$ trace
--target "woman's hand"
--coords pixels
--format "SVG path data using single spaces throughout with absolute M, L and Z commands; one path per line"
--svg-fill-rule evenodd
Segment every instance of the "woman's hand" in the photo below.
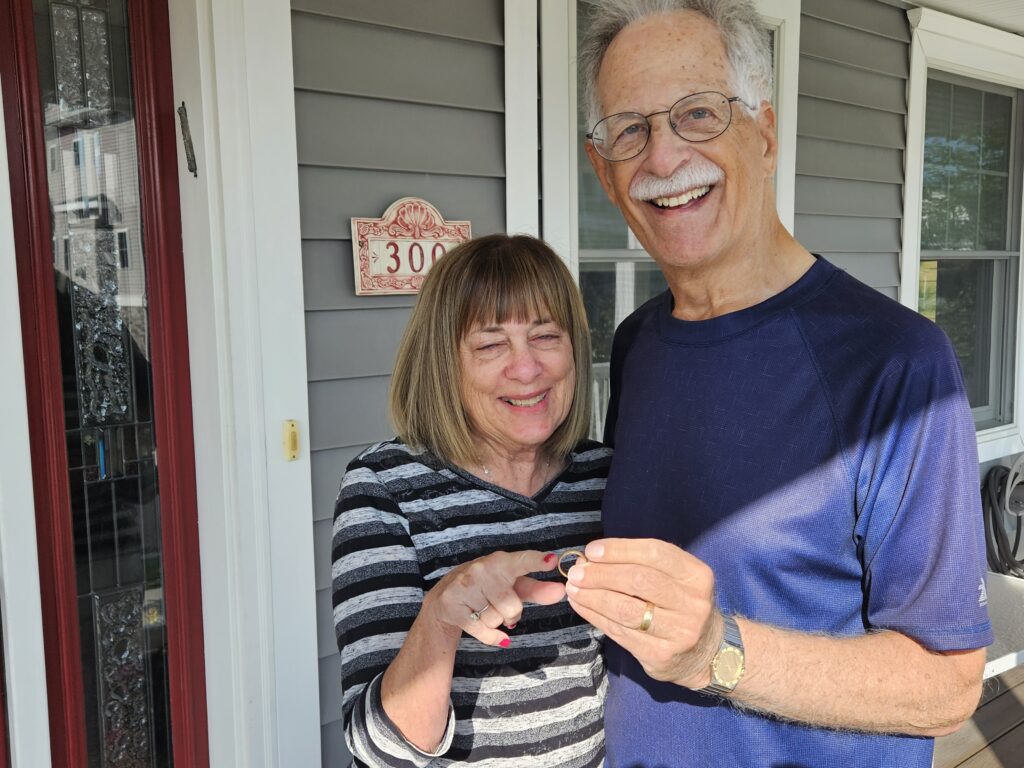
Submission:
M 565 594 L 564 584 L 556 582 L 544 582 L 531 578 L 526 574 L 551 571 L 557 566 L 557 555 L 527 549 L 516 552 L 496 552 L 453 568 L 426 595 L 420 616 L 437 624 L 442 630 L 457 638 L 463 631 L 487 645 L 509 647 L 511 638 L 499 627 L 514 628 L 520 619 L 525 602 L 546 605 L 557 603 Z

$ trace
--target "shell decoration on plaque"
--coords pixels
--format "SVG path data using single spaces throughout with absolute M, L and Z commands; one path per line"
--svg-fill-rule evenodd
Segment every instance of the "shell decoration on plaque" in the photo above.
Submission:
M 446 221 L 435 206 L 421 198 L 404 197 L 391 204 L 380 219 L 351 218 L 356 295 L 414 294 L 418 292 L 423 279 L 433 264 L 451 248 L 471 238 L 471 226 L 469 221 Z

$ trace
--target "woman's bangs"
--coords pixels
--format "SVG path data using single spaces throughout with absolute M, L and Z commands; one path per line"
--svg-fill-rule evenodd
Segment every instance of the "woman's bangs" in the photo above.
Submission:
M 534 259 L 512 258 L 513 265 L 506 264 L 504 269 L 481 269 L 474 276 L 468 298 L 461 330 L 462 337 L 474 326 L 500 325 L 509 322 L 531 322 L 538 319 L 553 321 L 565 330 L 570 330 L 570 323 L 565 299 L 559 297 L 557 274 L 543 275 Z

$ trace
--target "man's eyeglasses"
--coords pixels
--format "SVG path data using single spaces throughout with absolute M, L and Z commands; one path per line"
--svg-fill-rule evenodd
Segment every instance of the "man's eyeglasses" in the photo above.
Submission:
M 644 115 L 636 112 L 624 112 L 611 115 L 600 120 L 586 136 L 600 155 L 608 160 L 617 162 L 631 159 L 643 152 L 648 143 L 651 132 L 650 117 L 667 113 L 669 124 L 675 134 L 689 142 L 704 142 L 715 138 L 725 132 L 731 123 L 732 112 L 731 102 L 739 101 L 752 109 L 739 96 L 727 97 L 720 92 L 708 91 L 691 94 L 680 99 L 668 109 Z

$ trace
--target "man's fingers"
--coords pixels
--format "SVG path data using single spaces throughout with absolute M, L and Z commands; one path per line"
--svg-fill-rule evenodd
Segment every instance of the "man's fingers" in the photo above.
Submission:
M 637 660 L 647 675 L 657 680 L 675 680 L 675 671 L 677 667 L 680 649 L 674 639 L 661 637 L 635 629 L 625 627 L 578 603 L 571 596 L 569 602 L 571 607 L 584 619 L 603 632 L 607 638 L 616 643 Z M 658 621 L 656 613 L 655 623 Z
M 692 570 L 703 571 L 708 567 L 699 559 L 682 549 L 662 540 L 652 539 L 606 538 L 590 542 L 587 546 L 585 552 L 588 561 L 607 563 L 640 564 L 674 575 L 680 578 Z
M 607 627 L 614 623 L 616 632 L 626 630 L 670 642 L 677 649 L 689 647 L 698 642 L 703 624 L 702 618 L 711 608 L 710 604 L 699 598 L 688 598 L 684 603 L 666 606 L 645 599 L 606 590 L 579 589 L 570 584 L 567 590 L 570 605 L 582 616 L 585 609 L 588 621 L 593 616 L 600 616 L 602 622 L 599 628 L 608 632 Z M 648 612 L 650 610 L 650 620 L 645 630 L 641 630 Z
M 630 564 L 588 562 L 575 565 L 568 571 L 568 583 L 587 590 L 605 590 L 635 597 L 662 605 L 674 605 L 684 602 L 693 591 L 692 587 L 697 586 L 696 592 L 700 595 L 703 591 L 696 582 L 680 582 L 667 573 L 644 565 Z
M 574 607 L 578 605 L 608 620 L 628 629 L 637 629 L 641 626 L 648 603 L 646 600 L 617 592 L 597 589 L 576 589 L 571 586 L 568 591 L 570 601 Z M 659 626 L 664 625 L 663 629 L 668 630 L 668 609 L 660 609 L 659 614 Z M 654 634 L 653 620 L 651 625 L 647 632 Z
M 631 628 L 622 625 L 606 616 L 583 605 L 570 596 L 569 604 L 579 616 L 598 629 L 632 655 L 639 659 L 648 651 L 655 638 Z

